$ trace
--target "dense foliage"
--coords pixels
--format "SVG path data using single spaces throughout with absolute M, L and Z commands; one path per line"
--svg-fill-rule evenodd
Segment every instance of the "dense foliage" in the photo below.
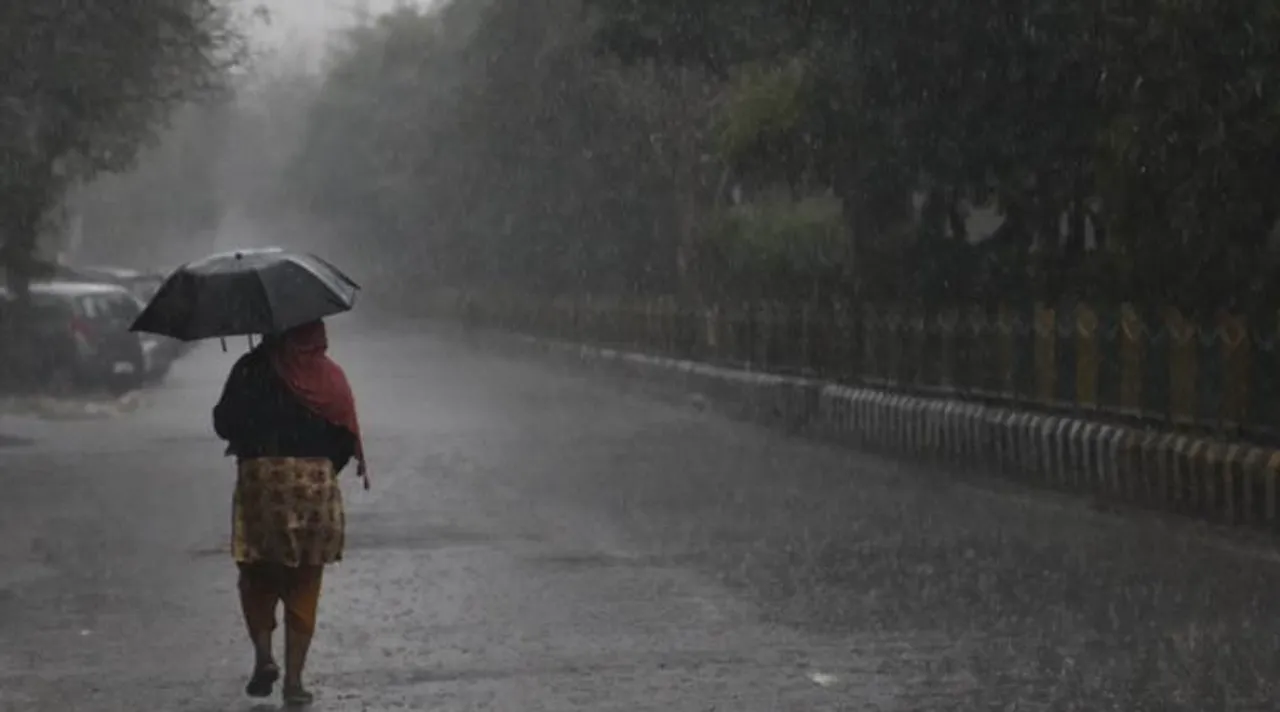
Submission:
M 717 167 L 701 160 L 701 130 L 712 87 L 696 72 L 625 71 L 596 52 L 576 1 L 548 0 L 544 2 L 458 3 L 435 15 L 404 9 L 359 27 L 345 37 L 312 115 L 307 138 L 291 181 L 303 206 L 342 224 L 363 241 L 374 241 L 387 270 L 410 265 L 437 280 L 497 283 L 551 291 L 672 290 L 684 204 L 707 191 Z
M 1222 3 L 1187 0 L 927 0 L 849 3 L 841 0 L 475 0 L 429 14 L 405 8 L 349 32 L 324 85 L 296 169 L 296 200 L 356 230 L 393 266 L 419 265 L 436 281 L 564 292 L 664 292 L 696 299 L 761 290 L 777 295 L 947 299 L 1090 297 L 1171 302 L 1206 308 L 1273 303 L 1271 238 L 1280 213 L 1269 193 L 1280 174 L 1280 6 L 1261 0 Z
M 244 47 L 227 6 L 217 0 L 139 0 L 111 3 L 92 0 L 16 0 L 0 4 L 0 131 L 0 259 L 20 283 L 33 266 L 32 257 L 42 230 L 62 205 L 71 187 L 100 173 L 125 170 L 174 110 L 191 100 L 219 92 L 228 71 L 242 59 Z

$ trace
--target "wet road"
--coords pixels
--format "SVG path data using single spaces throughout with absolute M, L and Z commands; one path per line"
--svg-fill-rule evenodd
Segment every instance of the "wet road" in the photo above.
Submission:
M 369 494 L 348 480 L 349 559 L 329 574 L 311 672 L 318 710 L 728 710 L 1273 710 L 1279 660 L 1280 567 L 1266 552 L 1235 548 L 1190 526 L 1099 514 L 1068 502 L 975 484 L 775 433 L 589 376 L 467 348 L 452 337 L 403 335 L 340 323 L 334 338 L 362 402 L 376 482 Z M 168 383 L 118 418 L 47 421 L 0 416 L 0 710 L 262 710 L 240 696 L 250 659 L 236 610 L 233 569 L 226 552 L 231 471 L 209 429 L 209 410 L 233 355 L 206 348 L 179 364 Z

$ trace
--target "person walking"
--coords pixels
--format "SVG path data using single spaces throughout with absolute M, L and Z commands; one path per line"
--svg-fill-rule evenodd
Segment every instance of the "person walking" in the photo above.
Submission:
M 370 485 L 355 401 L 344 371 L 327 355 L 328 341 L 324 322 L 314 321 L 277 335 L 270 335 L 234 364 L 212 416 L 216 434 L 228 443 L 227 454 L 237 457 L 237 479 L 233 501 L 232 553 L 239 570 L 239 590 L 243 616 L 254 651 L 254 668 L 244 691 L 253 698 L 269 697 L 282 673 L 272 651 L 277 606 L 283 603 L 285 628 L 283 698 L 287 705 L 306 705 L 314 698 L 304 686 L 302 676 L 314 631 L 324 567 L 342 559 L 346 521 L 338 475 L 354 458 L 366 491 Z

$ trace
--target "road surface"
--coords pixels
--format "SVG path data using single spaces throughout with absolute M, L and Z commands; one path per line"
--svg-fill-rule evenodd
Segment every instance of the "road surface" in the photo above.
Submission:
M 348 479 L 348 559 L 328 575 L 310 673 L 318 710 L 702 711 L 943 710 L 1272 710 L 1280 668 L 1280 568 L 1266 551 L 1235 547 L 1193 526 L 1097 513 L 1069 502 L 995 488 L 776 433 L 592 376 L 478 349 L 419 327 L 375 327 L 338 322 L 333 339 L 360 397 L 376 485 L 367 495 Z M 48 421 L 0 415 L 0 710 L 274 710 L 240 696 L 251 655 L 238 617 L 227 545 L 232 470 L 209 430 L 209 410 L 235 354 L 208 347 L 191 355 L 133 410 L 110 417 Z

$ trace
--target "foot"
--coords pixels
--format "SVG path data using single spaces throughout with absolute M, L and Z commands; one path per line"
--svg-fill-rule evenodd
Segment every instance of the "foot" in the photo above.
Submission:
M 254 698 L 263 698 L 268 697 L 272 694 L 274 686 L 280 675 L 279 667 L 275 663 L 270 662 L 257 665 L 245 689 L 247 695 Z
M 300 684 L 286 684 L 283 691 L 283 700 L 286 706 L 294 707 L 310 705 L 314 700 L 314 695 L 305 689 Z

